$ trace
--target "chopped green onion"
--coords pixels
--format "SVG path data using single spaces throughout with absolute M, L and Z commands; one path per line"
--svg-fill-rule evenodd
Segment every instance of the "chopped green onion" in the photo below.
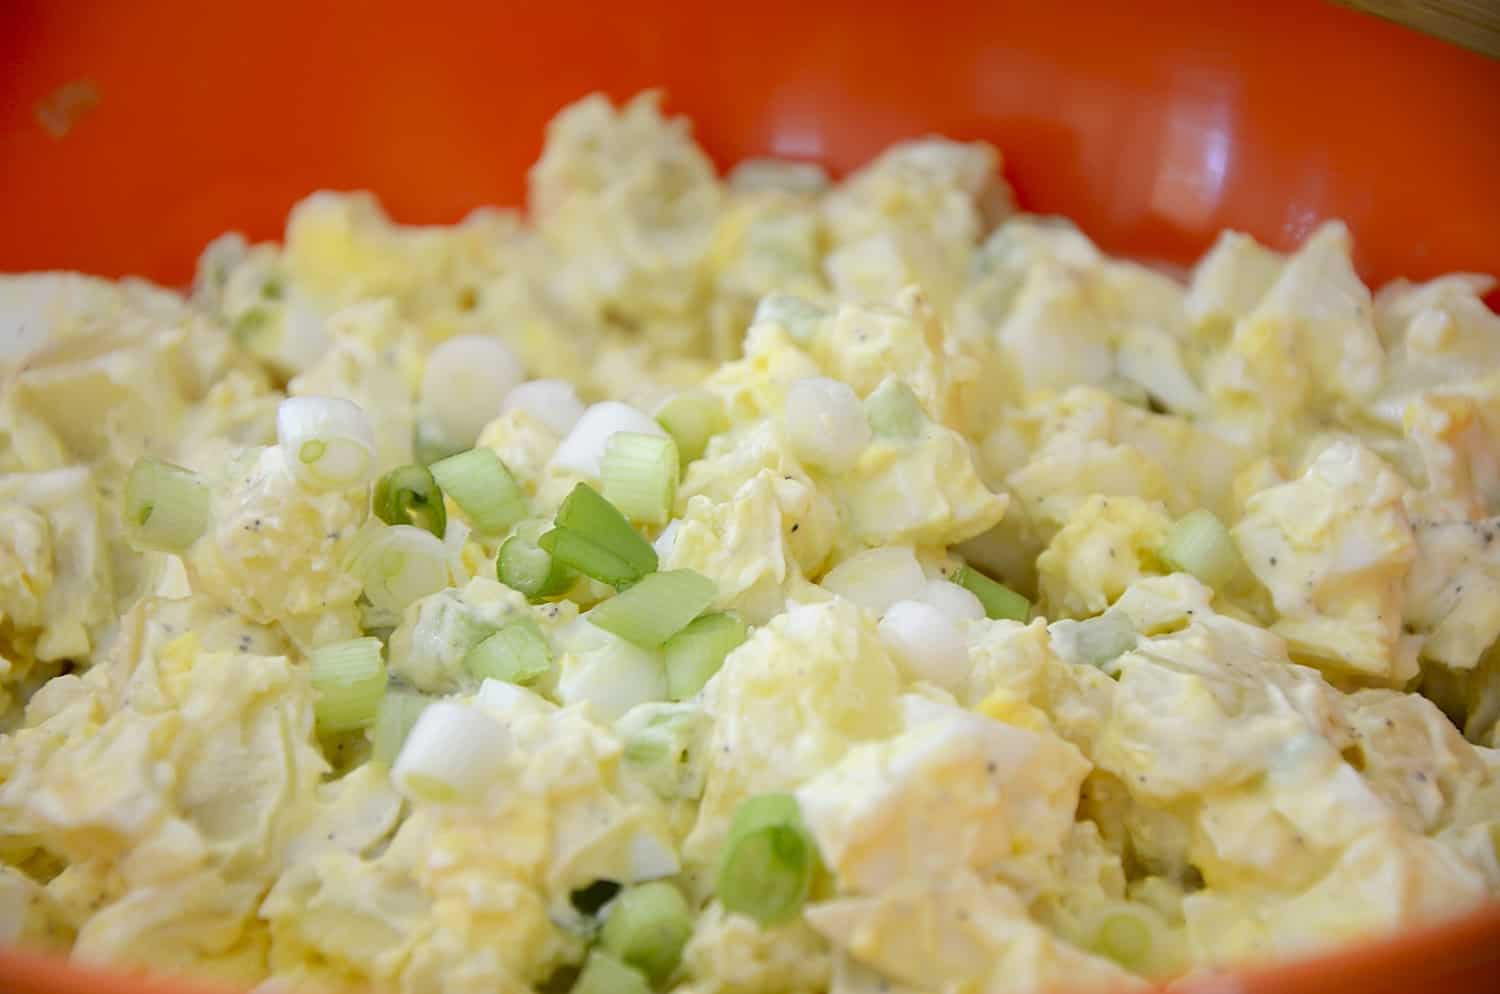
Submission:
M 656 570 L 655 554 L 649 543 L 632 529 L 622 513 L 586 483 L 579 483 L 564 501 L 555 517 L 555 526 L 576 532 L 634 566 L 643 574 Z
M 704 766 L 701 755 L 711 723 L 707 715 L 693 706 L 652 702 L 634 707 L 618 720 L 616 730 L 625 742 L 621 757 L 653 791 L 662 798 L 695 800 L 701 797 L 704 784 Z
M 634 582 L 657 569 L 657 556 L 651 545 L 631 527 L 627 519 L 595 490 L 580 482 L 564 501 L 555 518 L 555 528 L 540 538 L 539 544 L 558 561 L 600 581 L 619 588 Z
M 1150 921 L 1142 914 L 1129 910 L 1119 910 L 1106 915 L 1098 925 L 1091 945 L 1095 951 L 1128 969 L 1138 971 L 1146 964 L 1153 945 L 1153 929 Z
M 656 419 L 676 442 L 683 462 L 690 462 L 700 458 L 705 451 L 710 438 L 727 430 L 730 425 L 722 400 L 716 395 L 706 390 L 693 389 L 680 392 L 667 399 L 656 412 Z
M 432 697 L 413 690 L 392 688 L 388 687 L 378 704 L 372 731 L 373 748 L 372 759 L 376 762 L 389 766 L 395 761 L 410 731 L 425 710 L 433 701 Z
M 210 495 L 208 486 L 197 474 L 187 469 L 145 456 L 137 460 L 127 478 L 124 495 L 124 522 L 129 540 L 135 547 L 171 553 L 181 553 L 193 544 L 207 529 L 210 517 Z
M 353 573 L 362 580 L 365 597 L 377 608 L 400 611 L 415 600 L 449 586 L 448 552 L 442 541 L 426 531 L 409 525 L 396 525 L 381 529 L 371 537 L 353 560 Z
M 382 632 L 388 633 L 400 625 L 402 618 L 401 612 L 385 607 L 377 607 L 363 599 L 357 604 L 360 614 L 360 627 L 367 634 L 378 636 Z
M 423 466 L 412 464 L 396 468 L 383 475 L 376 484 L 372 502 L 373 513 L 382 521 L 389 525 L 410 525 L 424 529 L 441 539 L 446 532 L 446 511 L 442 493 L 429 470 Z
M 317 648 L 310 654 L 311 682 L 317 694 L 314 707 L 317 726 L 320 732 L 344 732 L 366 727 L 374 721 L 386 687 L 386 670 L 381 656 L 382 646 L 378 639 L 365 637 Z
M 1101 668 L 1137 646 L 1137 634 L 1127 619 L 1119 615 L 1108 613 L 1077 622 L 1073 632 L 1076 654 L 1082 661 Z
M 538 543 L 550 525 L 542 520 L 532 520 L 519 523 L 500 548 L 496 564 L 497 578 L 503 583 L 534 601 L 561 593 L 573 585 L 578 575 L 574 569 L 558 561 Z
M 526 497 L 503 462 L 490 449 L 476 448 L 435 462 L 429 468 L 433 478 L 445 493 L 454 500 L 481 534 L 501 535 L 528 513 Z
M 694 924 L 690 907 L 676 887 L 664 881 L 652 881 L 627 888 L 610 905 L 600 937 L 600 947 L 626 964 L 640 970 L 653 982 L 662 983 L 678 967 L 682 951 L 693 930 Z
M 656 649 L 682 630 L 711 604 L 718 592 L 713 581 L 692 570 L 683 569 L 650 574 L 628 589 L 595 607 L 587 616 L 591 624 L 643 648 Z
M 666 432 L 655 419 L 630 405 L 614 401 L 605 401 L 589 406 L 551 455 L 551 466 L 592 479 L 600 478 L 602 461 L 610 437 L 620 431 L 666 436 Z
M 1159 553 L 1161 559 L 1172 569 L 1189 573 L 1210 587 L 1220 588 L 1232 581 L 1245 566 L 1231 533 L 1212 511 L 1200 508 L 1182 517 L 1172 526 Z
M 589 953 L 583 969 L 570 990 L 570 994 L 651 994 L 652 989 L 646 977 L 638 970 L 621 962 L 609 954 L 596 949 Z
M 712 613 L 697 618 L 666 641 L 663 647 L 667 676 L 669 697 L 673 700 L 682 700 L 696 694 L 721 667 L 727 655 L 746 640 L 749 632 L 744 622 L 731 613 Z
M 1004 619 L 1025 622 L 1030 614 L 1031 604 L 1027 598 L 983 574 L 971 566 L 963 566 L 954 581 L 975 595 L 984 607 L 987 617 L 998 620 Z
M 464 667 L 474 676 L 482 679 L 491 678 L 517 684 L 529 684 L 549 671 L 552 661 L 551 650 L 541 633 L 530 619 L 518 619 L 507 624 L 469 649 L 463 660 Z
M 676 494 L 680 469 L 676 443 L 670 438 L 624 431 L 610 435 L 601 464 L 603 496 L 630 519 L 651 524 L 664 524 L 669 517 Z
M 872 430 L 878 436 L 902 439 L 913 439 L 919 435 L 927 418 L 917 397 L 907 385 L 894 378 L 888 378 L 864 400 L 865 411 Z
M 578 533 L 565 529 L 555 528 L 542 535 L 538 542 L 540 548 L 549 554 L 553 563 L 619 589 L 624 589 L 638 580 L 641 575 L 634 567 L 605 549 L 589 541 Z
M 818 862 L 817 847 L 803 824 L 796 799 L 788 794 L 762 794 L 742 802 L 735 811 L 718 872 L 716 888 L 719 899 L 727 910 L 746 915 L 763 925 L 774 925 L 796 916 L 809 893 Z
M 278 442 L 291 473 L 304 488 L 316 492 L 348 489 L 365 484 L 374 470 L 376 454 L 374 431 L 369 418 L 359 405 L 344 398 L 327 396 L 296 396 L 282 400 L 277 413 Z

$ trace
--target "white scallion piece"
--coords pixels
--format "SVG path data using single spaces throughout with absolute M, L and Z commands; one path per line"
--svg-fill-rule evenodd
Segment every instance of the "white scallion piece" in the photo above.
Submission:
M 428 357 L 420 388 L 419 409 L 444 441 L 460 448 L 472 446 L 483 428 L 500 413 L 507 396 L 525 379 L 523 366 L 512 350 L 496 338 L 474 333 L 452 337 L 436 347 Z
M 938 609 L 929 604 L 917 601 L 899 601 L 890 607 L 880 621 L 878 628 L 879 634 L 909 677 L 927 681 L 949 690 L 957 689 L 968 677 L 970 669 L 967 641 L 960 626 Z
M 543 715 L 556 709 L 555 705 L 534 691 L 511 682 L 487 677 L 482 683 L 475 699 L 477 704 L 505 719 L 523 716 Z
M 838 472 L 852 468 L 872 438 L 872 432 L 860 399 L 846 383 L 826 377 L 810 377 L 794 382 L 788 389 L 785 400 L 783 423 L 787 439 L 800 459 L 829 471 Z
M 848 558 L 828 572 L 820 582 L 823 588 L 880 615 L 899 600 L 922 600 L 926 588 L 927 580 L 910 546 L 890 546 L 864 551 Z
M 978 597 L 967 589 L 950 581 L 938 579 L 928 580 L 919 599 L 941 611 L 945 615 L 954 621 L 983 620 L 986 616 L 985 607 Z
M 602 464 L 611 436 L 621 431 L 665 437 L 667 433 L 655 419 L 635 408 L 623 403 L 608 401 L 590 406 L 559 445 L 552 458 L 553 466 L 594 479 L 601 477 Z
M 566 706 L 587 701 L 598 718 L 611 723 L 637 705 L 667 698 L 667 682 L 665 666 L 661 653 L 641 648 L 613 634 L 596 627 L 584 618 L 578 618 L 558 630 L 554 639 L 562 654 L 556 693 L 557 700 Z
M 585 408 L 573 384 L 562 379 L 540 379 L 525 382 L 514 388 L 506 397 L 502 405 L 502 411 L 520 409 L 546 425 L 560 437 L 566 436 L 584 414 Z
M 135 547 L 171 553 L 182 553 L 195 542 L 207 528 L 210 520 L 210 493 L 207 484 L 191 470 L 146 457 L 136 461 L 127 478 L 124 497 L 124 523 L 128 539 Z
M 277 411 L 277 434 L 286 465 L 303 488 L 315 492 L 343 490 L 366 484 L 374 473 L 376 453 L 374 433 L 369 418 L 359 405 L 343 398 L 316 396 L 298 396 L 283 400 Z
M 353 572 L 363 581 L 365 595 L 375 607 L 399 612 L 415 600 L 449 586 L 450 574 L 447 549 L 443 542 L 424 529 L 408 525 L 384 527 L 372 534 L 353 562 Z
M 392 769 L 392 783 L 409 799 L 449 802 L 475 797 L 500 772 L 510 746 L 510 737 L 502 723 L 482 708 L 450 700 L 438 700 L 427 706 L 411 729 Z
M 664 527 L 652 544 L 660 562 L 666 562 L 670 557 L 674 549 L 678 533 L 681 528 L 681 519 L 673 519 Z

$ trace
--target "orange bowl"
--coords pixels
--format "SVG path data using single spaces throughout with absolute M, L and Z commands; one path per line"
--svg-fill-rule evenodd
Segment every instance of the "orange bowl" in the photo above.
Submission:
M 1500 274 L 1500 63 L 1316 0 L 1202 5 L 1188 0 L 891 4 L 770 0 L 740 6 L 645 0 L 627 4 L 367 0 L 363 3 L 3 0 L 0 24 L 0 270 L 64 268 L 185 283 L 201 245 L 228 228 L 259 238 L 276 236 L 290 204 L 315 188 L 371 188 L 399 221 L 452 222 L 480 203 L 518 203 L 546 121 L 563 104 L 597 88 L 617 97 L 660 85 L 721 164 L 757 153 L 809 158 L 846 171 L 897 138 L 931 132 L 996 142 L 1023 207 L 1070 215 L 1107 250 L 1186 264 L 1225 226 L 1287 249 L 1325 218 L 1345 218 L 1355 236 L 1359 269 L 1369 283 L 1461 270 Z M 1500 908 L 1488 907 L 1461 920 L 1309 960 L 1187 986 L 1197 992 L 1500 991 Z M 166 994 L 177 986 L 79 968 L 25 951 L 0 951 L 0 989 L 17 994 Z M 90 100 L 60 138 L 40 123 L 62 86 Z

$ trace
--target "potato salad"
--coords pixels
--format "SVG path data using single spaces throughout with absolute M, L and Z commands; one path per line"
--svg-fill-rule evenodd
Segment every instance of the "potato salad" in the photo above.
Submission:
M 1494 282 L 1473 274 L 1367 289 L 1352 266 L 1349 231 L 1327 222 L 1285 255 L 1228 231 L 1187 274 L 1109 257 L 1068 221 L 1016 209 L 994 147 L 933 137 L 899 143 L 838 183 L 804 162 L 748 160 L 724 176 L 649 92 L 620 106 L 589 96 L 552 120 L 523 212 L 482 208 L 452 227 L 399 226 L 365 193 L 316 193 L 293 208 L 279 244 L 225 235 L 206 247 L 189 290 L 55 273 L 0 277 L 0 938 L 88 962 L 203 978 L 262 994 L 340 990 L 424 994 L 1002 994 L 1058 988 L 1127 990 L 1172 977 L 1298 955 L 1464 913 L 1500 888 L 1500 319 L 1482 301 Z

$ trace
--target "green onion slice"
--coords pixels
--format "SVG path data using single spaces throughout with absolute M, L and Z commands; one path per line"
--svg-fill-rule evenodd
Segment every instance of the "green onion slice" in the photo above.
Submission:
M 1212 511 L 1200 508 L 1180 518 L 1171 528 L 1159 553 L 1161 559 L 1174 570 L 1187 572 L 1210 587 L 1221 588 L 1233 580 L 1244 568 L 1243 560 L 1231 533 Z
M 695 800 L 701 797 L 704 784 L 702 753 L 712 723 L 706 714 L 694 707 L 678 704 L 652 703 L 632 708 L 616 725 L 624 741 L 622 758 L 656 794 L 664 799 L 680 799 Z
M 623 589 L 638 581 L 641 575 L 634 567 L 605 549 L 589 541 L 578 533 L 566 529 L 554 528 L 540 537 L 539 546 L 550 555 L 554 563 L 619 589 Z
M 503 583 L 534 601 L 559 594 L 570 588 L 579 576 L 576 570 L 558 561 L 540 545 L 540 539 L 551 525 L 542 519 L 520 522 L 501 546 L 496 564 L 497 578 Z
M 679 459 L 677 446 L 672 438 L 640 433 L 620 431 L 610 435 L 601 465 L 603 496 L 628 518 L 650 524 L 664 524 L 670 516 L 679 480 Z
M 1103 667 L 1137 646 L 1138 639 L 1137 634 L 1127 619 L 1119 615 L 1108 613 L 1080 621 L 1074 631 L 1075 644 L 1082 661 L 1094 666 Z
M 551 650 L 541 632 L 528 617 L 510 622 L 472 647 L 464 657 L 463 666 L 474 676 L 481 679 L 491 678 L 517 684 L 529 684 L 547 673 L 552 663 Z
M 727 430 L 730 425 L 722 400 L 709 390 L 693 389 L 680 392 L 667 399 L 656 412 L 656 419 L 675 441 L 683 462 L 691 462 L 701 457 L 712 437 Z
M 1154 927 L 1147 914 L 1128 909 L 1120 909 L 1109 913 L 1100 920 L 1091 943 L 1093 950 L 1132 971 L 1139 971 L 1146 966 L 1152 950 Z
M 410 603 L 447 587 L 450 579 L 448 550 L 438 538 L 420 528 L 404 525 L 381 527 L 367 539 L 352 558 L 351 570 L 362 582 L 365 596 L 375 607 L 385 611 L 402 612 Z
M 380 641 L 372 636 L 318 647 L 310 655 L 311 682 L 316 694 L 314 709 L 318 729 L 325 733 L 349 731 L 366 727 L 373 723 L 386 688 L 387 679 Z
M 127 478 L 124 495 L 124 523 L 129 541 L 138 548 L 173 553 L 185 552 L 207 529 L 210 518 L 210 495 L 208 485 L 195 473 L 182 467 L 147 457 L 136 460 Z
M 610 954 L 596 949 L 589 953 L 583 969 L 571 989 L 571 994 L 651 994 L 652 988 L 646 977 L 638 970 L 623 963 Z
M 389 525 L 410 525 L 424 529 L 441 539 L 446 530 L 446 512 L 442 493 L 429 470 L 423 466 L 410 464 L 389 471 L 380 478 L 375 487 L 372 505 L 373 512 L 382 521 Z
M 495 453 L 487 449 L 477 448 L 435 462 L 429 467 L 431 474 L 443 491 L 457 503 L 477 531 L 486 535 L 501 535 L 528 514 L 528 504 L 525 495 L 508 469 Z
M 954 580 L 979 598 L 989 619 L 1001 619 L 1025 622 L 1030 614 L 1031 604 L 1027 598 L 969 566 L 963 566 Z
M 595 607 L 587 616 L 591 624 L 643 648 L 655 649 L 682 630 L 711 604 L 718 592 L 713 581 L 689 569 L 651 573 L 623 592 Z
M 878 436 L 901 439 L 913 439 L 919 435 L 927 419 L 918 398 L 906 384 L 894 378 L 888 378 L 865 399 L 864 406 L 872 431 Z
M 682 700 L 696 694 L 721 667 L 727 655 L 745 641 L 748 635 L 747 626 L 735 614 L 720 612 L 698 617 L 666 641 L 663 648 L 667 676 L 669 697 L 673 700 Z
M 796 799 L 788 794 L 763 794 L 743 801 L 735 811 L 717 876 L 717 896 L 727 910 L 746 915 L 763 925 L 779 924 L 796 916 L 808 896 L 818 864 L 817 847 L 803 823 Z
M 693 931 L 694 923 L 690 907 L 676 887 L 664 881 L 654 881 L 627 888 L 610 904 L 600 938 L 600 947 L 626 964 L 641 971 L 656 984 L 665 981 L 679 964 L 682 951 Z
M 411 729 L 423 712 L 432 702 L 433 698 L 413 690 L 388 687 L 378 703 L 372 731 L 373 748 L 371 759 L 388 767 L 394 763 Z
M 564 501 L 555 518 L 555 528 L 539 539 L 539 544 L 557 560 L 589 576 L 618 588 L 626 586 L 655 571 L 658 565 L 656 553 L 651 544 L 635 531 L 621 512 L 587 484 L 579 483 Z

